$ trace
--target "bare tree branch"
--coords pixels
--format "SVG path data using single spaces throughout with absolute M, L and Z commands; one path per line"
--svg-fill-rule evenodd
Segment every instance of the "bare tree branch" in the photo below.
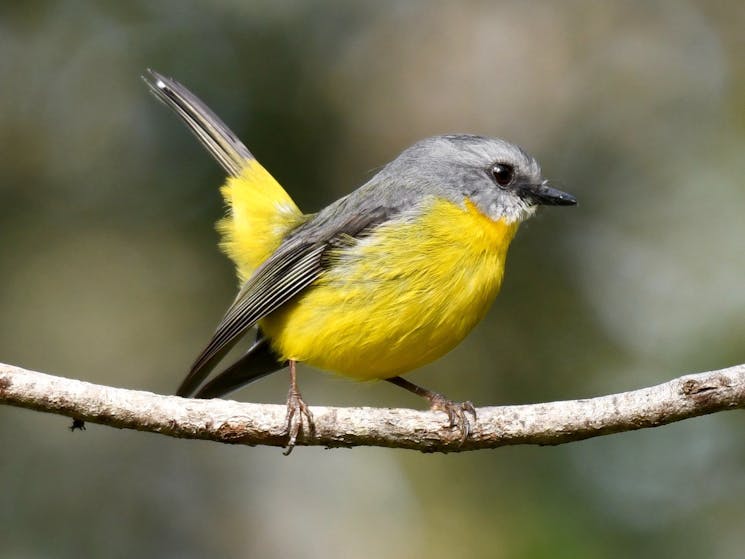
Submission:
M 481 449 L 520 444 L 555 445 L 602 435 L 658 426 L 709 413 L 745 407 L 745 364 L 730 368 L 685 376 L 648 388 L 595 398 L 526 405 L 478 408 L 478 419 L 468 440 L 460 447 L 458 431 L 448 427 L 445 413 L 404 409 L 312 407 L 316 429 L 312 436 L 302 432 L 297 444 L 331 447 L 376 446 L 447 452 Z M 202 439 L 235 444 L 281 446 L 285 444 L 285 406 L 243 403 L 221 400 L 195 400 L 103 386 L 26 370 L 0 363 L 0 403 L 63 415 L 89 422 L 185 438 Z

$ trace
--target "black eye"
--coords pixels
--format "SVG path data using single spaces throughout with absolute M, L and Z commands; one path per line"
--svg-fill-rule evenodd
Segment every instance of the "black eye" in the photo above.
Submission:
M 513 166 L 506 164 L 496 163 L 490 170 L 493 177 L 497 184 L 502 187 L 505 187 L 512 183 L 515 177 L 515 171 Z

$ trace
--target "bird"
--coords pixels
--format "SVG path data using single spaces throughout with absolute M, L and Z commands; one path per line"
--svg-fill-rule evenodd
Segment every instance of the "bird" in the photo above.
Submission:
M 179 82 L 148 69 L 143 78 L 152 93 L 180 118 L 229 175 L 221 190 L 228 214 L 217 223 L 221 248 L 235 265 L 241 287 L 206 346 L 196 358 L 175 394 L 184 397 L 219 398 L 273 372 L 289 367 L 290 379 L 286 413 L 287 454 L 293 450 L 305 421 L 311 434 L 314 418 L 298 387 L 296 366 L 299 362 L 355 380 L 386 380 L 426 399 L 431 409 L 446 412 L 450 428 L 459 430 L 461 443 L 468 438 L 477 415 L 472 402 L 456 402 L 404 379 L 402 375 L 433 361 L 453 349 L 484 316 L 501 288 L 508 248 L 521 222 L 533 216 L 539 206 L 574 206 L 576 197 L 555 188 L 543 176 L 538 162 L 522 148 L 505 140 L 471 134 L 451 134 L 428 137 L 409 146 L 357 189 L 313 214 L 305 214 L 241 141 L 206 104 Z M 235 344 L 244 337 L 253 338 L 244 354 L 205 382 Z

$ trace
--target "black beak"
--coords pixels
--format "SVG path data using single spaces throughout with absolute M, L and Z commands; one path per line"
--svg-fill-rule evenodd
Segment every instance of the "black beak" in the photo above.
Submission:
M 523 188 L 521 194 L 532 199 L 537 203 L 543 205 L 559 205 L 563 206 L 576 205 L 577 201 L 575 197 L 567 193 L 549 186 L 546 180 L 540 184 L 536 185 L 530 185 Z

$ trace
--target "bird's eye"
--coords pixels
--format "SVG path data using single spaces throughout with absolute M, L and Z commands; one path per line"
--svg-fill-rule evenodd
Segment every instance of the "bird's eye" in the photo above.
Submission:
M 498 185 L 502 187 L 505 187 L 512 183 L 515 177 L 515 171 L 514 167 L 508 164 L 498 163 L 491 167 L 490 171 L 492 176 Z

